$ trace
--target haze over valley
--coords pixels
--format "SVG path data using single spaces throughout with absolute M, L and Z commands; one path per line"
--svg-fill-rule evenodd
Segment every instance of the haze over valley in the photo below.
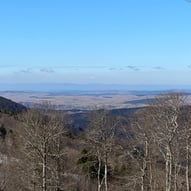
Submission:
M 187 98 L 187 102 L 190 103 L 191 99 L 191 89 L 187 86 L 178 87 L 168 86 L 132 86 L 124 85 L 84 84 L 78 85 L 80 84 L 32 84 L 24 85 L 20 84 L 20 86 L 4 86 L 0 92 L 0 95 L 7 98 L 24 105 L 27 107 L 33 107 L 46 101 L 50 102 L 51 104 L 55 106 L 55 109 L 64 110 L 90 110 L 95 107 L 106 107 L 107 109 L 126 108 L 130 108 L 143 107 L 147 105 L 153 101 L 158 94 L 164 94 L 168 93 L 177 92 L 186 94 Z

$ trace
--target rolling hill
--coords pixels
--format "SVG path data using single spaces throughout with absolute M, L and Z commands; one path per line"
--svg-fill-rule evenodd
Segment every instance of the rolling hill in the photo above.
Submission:
M 17 114 L 22 112 L 26 110 L 26 107 L 9 99 L 5 98 L 1 96 L 0 97 L 0 112 L 10 114 Z

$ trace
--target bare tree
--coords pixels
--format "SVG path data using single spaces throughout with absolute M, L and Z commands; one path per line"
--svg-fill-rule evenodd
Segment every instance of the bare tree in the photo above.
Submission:
M 165 186 L 165 190 L 167 191 L 171 191 L 172 186 L 172 182 L 173 172 L 172 173 L 174 163 L 173 156 L 173 145 L 177 136 L 178 128 L 179 130 L 180 126 L 178 122 L 178 118 L 180 115 L 180 110 L 182 106 L 183 106 L 185 102 L 185 97 L 181 94 L 177 93 L 173 93 L 171 94 L 161 95 L 156 98 L 156 102 L 150 106 L 150 114 L 152 118 L 153 132 L 152 132 L 155 139 L 159 147 L 159 149 L 165 161 L 165 175 L 166 173 L 165 182 L 166 180 Z
M 63 155 L 63 151 L 61 145 L 61 138 L 65 132 L 66 132 L 61 119 L 54 113 L 49 109 L 49 105 L 44 105 L 44 107 L 40 109 L 32 109 L 28 111 L 22 115 L 23 127 L 21 130 L 21 137 L 23 141 L 24 146 L 23 146 L 22 150 L 26 159 L 28 163 L 31 175 L 29 178 L 30 183 L 29 187 L 34 190 L 39 190 L 39 188 L 42 188 L 42 191 L 47 191 L 50 186 L 56 186 L 58 191 L 60 188 L 60 160 Z M 56 168 L 56 185 L 52 181 L 51 177 L 51 173 L 55 171 Z M 51 166 L 52 161 L 56 161 L 56 166 Z
M 129 190 L 135 190 L 135 188 L 130 188 L 131 181 L 133 184 L 131 185 L 136 185 L 136 189 L 138 190 L 145 191 L 150 191 L 154 190 L 153 169 L 153 164 L 152 164 L 154 160 L 152 157 L 153 153 L 153 150 L 156 150 L 154 140 L 152 134 L 152 126 L 150 122 L 150 116 L 145 108 L 140 110 L 136 111 L 127 121 L 122 129 L 123 129 L 123 138 L 119 140 L 119 144 L 121 145 L 123 159 L 124 158 L 129 160 L 125 163 L 130 163 L 133 167 L 133 174 L 128 178 L 127 176 L 127 180 L 126 184 Z
M 105 191 L 108 191 L 108 175 L 109 157 L 111 152 L 112 152 L 114 144 L 114 138 L 116 129 L 119 124 L 119 119 L 115 120 L 110 117 L 109 118 L 108 111 L 105 109 L 101 109 L 99 110 L 94 110 L 92 113 L 88 130 L 86 134 L 88 143 L 90 144 L 94 153 L 97 157 L 98 161 L 97 178 L 98 189 L 96 190 L 100 191 L 101 190 L 103 183 L 104 185 Z M 104 168 L 104 174 L 105 175 L 101 176 L 101 168 L 103 162 Z
M 181 115 L 179 119 L 179 121 L 181 125 L 181 129 L 179 129 L 178 133 L 179 137 L 178 135 L 179 148 L 181 152 L 181 160 L 180 167 L 185 174 L 186 190 L 189 191 L 190 189 L 190 159 L 191 143 L 190 145 L 191 137 L 191 106 L 189 105 L 185 105 L 181 110 Z
M 165 178 L 165 190 L 168 191 L 174 190 L 178 190 L 179 173 L 181 169 L 181 155 L 180 142 L 179 144 L 180 137 L 179 133 L 182 128 L 181 123 L 179 119 L 182 114 L 181 110 L 185 103 L 185 96 L 177 93 L 169 94 L 161 95 L 157 96 L 155 100 L 148 107 L 143 110 L 138 111 L 134 117 L 133 116 L 130 122 L 131 130 L 133 137 L 128 143 L 128 147 L 124 150 L 134 163 L 134 166 L 138 167 L 135 174 L 135 178 L 139 177 L 140 190 L 153 190 L 162 189 L 163 185 L 163 182 L 159 176 L 160 172 L 160 169 L 157 165 L 157 160 L 161 160 L 160 154 L 164 160 Z M 181 133 L 181 137 L 184 137 L 183 133 Z
M 151 146 L 153 146 L 152 134 L 151 134 L 148 122 L 145 115 L 141 112 L 137 115 L 139 115 L 139 117 L 136 121 L 131 123 L 133 130 L 133 131 L 135 134 L 135 141 L 133 145 L 132 145 L 136 151 L 138 154 L 139 152 L 140 157 L 137 159 L 134 156 L 134 160 L 139 160 L 137 162 L 140 169 L 140 174 L 141 182 L 140 180 L 141 187 L 141 191 L 146 191 L 144 190 L 150 191 L 148 190 L 152 191 L 152 161 L 151 150 Z M 135 148 L 140 148 L 140 150 L 139 150 Z

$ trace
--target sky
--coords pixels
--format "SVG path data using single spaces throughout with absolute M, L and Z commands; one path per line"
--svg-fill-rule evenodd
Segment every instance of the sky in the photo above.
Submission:
M 152 85 L 191 85 L 191 2 L 184 0 L 26 0 L 0 0 L 0 84 L 5 83 L 13 84 L 26 83 L 47 83 L 104 84 Z

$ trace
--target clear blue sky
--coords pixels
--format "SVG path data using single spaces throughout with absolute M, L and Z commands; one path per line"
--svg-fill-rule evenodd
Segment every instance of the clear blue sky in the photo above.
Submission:
M 100 83 L 132 84 L 191 85 L 191 4 L 183 0 L 0 0 L 0 83 L 37 83 Z

